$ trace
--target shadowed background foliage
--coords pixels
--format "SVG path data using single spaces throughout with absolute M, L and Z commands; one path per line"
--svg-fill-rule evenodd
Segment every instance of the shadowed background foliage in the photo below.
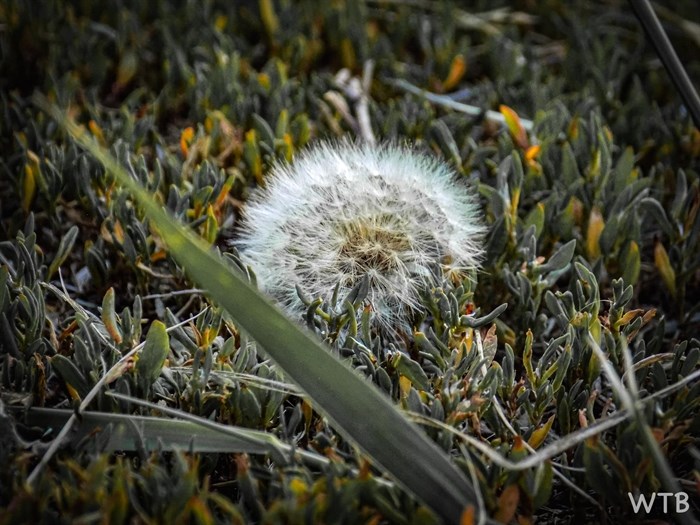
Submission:
M 344 136 L 399 140 L 442 158 L 479 193 L 489 231 L 484 266 L 473 283 L 448 281 L 424 295 L 425 317 L 401 340 L 384 341 L 363 318 L 362 294 L 320 303 L 312 297 L 303 323 L 422 426 L 482 493 L 485 511 L 500 522 L 628 522 L 634 519 L 627 492 L 648 494 L 679 487 L 689 493 L 696 515 L 698 491 L 700 270 L 700 137 L 626 2 L 433 2 L 429 1 L 51 2 L 6 1 L 0 7 L 0 444 L 0 523 L 100 521 L 110 522 L 433 523 L 438 518 L 421 502 L 391 482 L 330 424 L 226 313 L 195 289 L 141 209 L 104 169 L 30 100 L 40 92 L 87 129 L 167 209 L 207 243 L 227 253 L 249 191 L 264 182 L 272 162 L 288 160 L 314 139 Z M 127 425 L 115 414 L 164 415 L 158 409 L 105 395 L 108 390 L 223 424 L 267 432 L 275 446 L 229 444 L 206 432 L 192 441 L 192 426 Z M 153 331 L 150 347 L 167 351 L 165 364 L 153 349 L 120 372 L 89 405 L 90 412 L 29 485 L 25 482 L 62 424 L 111 366 Z M 654 4 L 692 79 L 700 79 L 700 30 L 692 2 Z M 601 368 L 597 344 L 640 404 L 639 418 L 624 417 L 624 398 Z M 447 107 L 455 102 L 499 113 L 505 125 Z M 580 430 L 619 416 L 614 425 L 583 437 Z M 408 91 L 411 85 L 437 95 L 431 102 Z M 232 253 L 228 262 L 254 281 Z M 165 340 L 154 320 L 173 328 Z M 28 411 L 28 407 L 64 410 L 52 414 Z M 527 469 L 511 463 L 538 457 Z

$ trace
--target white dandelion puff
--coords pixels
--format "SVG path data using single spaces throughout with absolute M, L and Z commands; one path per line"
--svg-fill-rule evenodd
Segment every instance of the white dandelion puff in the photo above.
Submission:
M 306 306 L 295 291 L 297 286 L 312 297 L 328 300 L 337 284 L 341 298 L 365 277 L 368 281 L 367 300 L 371 306 L 373 326 L 386 333 L 410 329 L 412 315 L 421 310 L 420 293 L 436 283 L 436 267 L 444 272 L 461 274 L 478 267 L 482 254 L 482 243 L 485 231 L 477 199 L 445 163 L 397 145 L 359 145 L 342 143 L 321 143 L 297 156 L 291 165 L 277 165 L 267 179 L 266 186 L 253 192 L 245 207 L 238 246 L 243 261 L 255 270 L 259 286 L 296 318 L 306 311 Z

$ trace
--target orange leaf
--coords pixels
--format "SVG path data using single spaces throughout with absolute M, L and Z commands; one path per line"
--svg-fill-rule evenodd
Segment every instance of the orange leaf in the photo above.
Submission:
M 538 157 L 541 152 L 541 146 L 539 145 L 531 145 L 533 146 L 528 147 L 526 151 L 525 152 L 525 158 L 527 162 L 528 160 L 528 164 L 532 162 Z
M 643 315 L 643 325 L 641 326 L 644 326 L 650 322 L 655 316 L 656 312 L 656 309 L 652 308 Z
M 81 400 L 81 398 L 78 392 L 74 387 L 67 383 L 66 384 L 66 388 L 72 400 Z
M 524 445 L 524 442 L 521 436 L 517 435 L 515 435 L 513 439 L 513 446 L 511 452 L 513 454 L 522 454 L 526 449 Z
M 214 210 L 219 210 L 225 201 L 235 181 L 235 176 L 229 176 L 224 183 L 220 192 L 215 201 L 214 206 Z
M 463 77 L 467 70 L 467 66 L 466 61 L 463 55 L 459 54 L 453 58 L 447 78 L 444 81 L 442 86 L 443 90 L 447 91 L 453 89 Z
M 494 516 L 496 520 L 502 523 L 508 523 L 513 519 L 519 502 L 520 495 L 520 491 L 516 483 L 506 486 L 498 499 L 498 510 Z
M 194 136 L 194 131 L 193 127 L 187 127 L 182 131 L 180 139 L 180 145 L 181 151 L 184 157 L 187 158 L 189 153 L 189 146 L 191 143 Z
M 90 131 L 95 137 L 102 146 L 106 146 L 106 142 L 101 128 L 96 122 L 96 121 L 91 119 L 88 124 L 88 127 Z
M 156 262 L 165 259 L 167 255 L 166 251 L 162 249 L 160 249 L 156 251 L 151 255 L 150 260 L 152 262 Z
M 503 105 L 499 105 L 499 110 L 504 117 L 508 129 L 516 145 L 520 148 L 524 150 L 529 147 L 529 143 L 526 132 L 516 112 L 507 106 Z
M 615 324 L 615 328 L 619 328 L 628 324 L 638 316 L 645 312 L 641 309 L 637 309 L 626 312 Z
M 460 518 L 460 525 L 474 525 L 475 521 L 475 507 L 472 505 L 470 505 L 464 509 Z

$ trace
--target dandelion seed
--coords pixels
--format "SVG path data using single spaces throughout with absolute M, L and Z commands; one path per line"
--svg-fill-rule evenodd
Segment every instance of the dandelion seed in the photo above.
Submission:
M 420 293 L 437 283 L 440 277 L 462 275 L 479 266 L 485 230 L 476 198 L 445 163 L 397 145 L 371 146 L 342 142 L 319 144 L 296 157 L 292 165 L 277 165 L 267 179 L 268 184 L 250 197 L 245 209 L 238 246 L 243 261 L 255 270 L 260 287 L 297 318 L 307 309 L 296 292 L 296 286 L 312 297 L 328 300 L 337 284 L 342 298 L 365 276 L 370 284 L 367 300 L 371 305 L 373 326 L 386 334 L 410 329 L 412 316 L 421 309 Z

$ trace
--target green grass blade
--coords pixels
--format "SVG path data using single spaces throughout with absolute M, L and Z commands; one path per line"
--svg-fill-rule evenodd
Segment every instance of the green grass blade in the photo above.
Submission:
M 56 119 L 73 138 L 96 158 L 125 187 L 155 225 L 174 257 L 186 270 L 190 278 L 227 311 L 265 350 L 278 364 L 291 380 L 307 393 L 315 405 L 345 437 L 357 445 L 400 484 L 422 500 L 448 523 L 458 523 L 466 507 L 473 506 L 479 518 L 482 511 L 478 506 L 473 486 L 444 452 L 398 410 L 383 393 L 333 356 L 309 333 L 299 328 L 255 288 L 230 270 L 229 266 L 202 241 L 166 213 L 162 208 L 118 163 L 108 151 L 98 145 L 89 135 L 43 98 L 36 97 L 35 102 Z
M 188 449 L 191 443 L 194 451 L 201 453 L 231 453 L 244 452 L 252 454 L 275 453 L 273 446 L 259 438 L 255 432 L 245 428 L 250 434 L 235 435 L 210 430 L 195 422 L 173 420 L 156 417 L 86 411 L 81 414 L 80 424 L 75 425 L 75 433 L 71 435 L 72 441 L 77 442 L 98 428 L 104 429 L 111 423 L 113 427 L 105 447 L 105 451 L 137 451 L 141 437 L 147 450 L 152 450 L 162 446 L 163 450 Z M 52 427 L 61 428 L 74 412 L 68 409 L 35 408 L 27 412 L 27 423 L 45 428 Z
M 75 444 L 98 429 L 105 430 L 108 425 L 113 425 L 105 447 L 106 451 L 137 451 L 140 444 L 151 450 L 156 448 L 165 450 L 188 449 L 192 446 L 193 451 L 201 453 L 233 453 L 268 454 L 283 461 L 291 454 L 295 454 L 307 464 L 321 468 L 331 463 L 329 459 L 315 452 L 303 450 L 283 442 L 270 433 L 237 426 L 223 424 L 179 410 L 161 406 L 146 401 L 115 393 L 109 393 L 112 397 L 157 410 L 178 419 L 169 419 L 158 417 L 84 411 L 81 416 L 80 423 L 75 426 L 72 440 Z M 34 407 L 27 410 L 26 423 L 43 428 L 61 428 L 75 411 L 68 409 L 55 409 Z

